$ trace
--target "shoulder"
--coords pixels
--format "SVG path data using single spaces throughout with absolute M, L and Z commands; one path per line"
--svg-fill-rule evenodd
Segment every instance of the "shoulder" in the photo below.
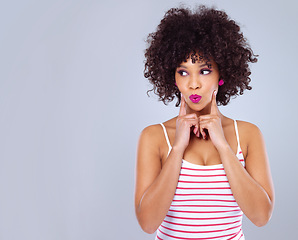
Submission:
M 257 147 L 261 146 L 264 148 L 265 148 L 265 144 L 262 132 L 261 131 L 258 126 L 252 123 L 244 121 L 241 121 L 237 120 L 238 130 L 239 132 L 240 142 L 245 146 L 247 151 L 243 151 L 248 153 L 249 152 Z
M 153 124 L 155 125 L 151 125 L 144 128 L 139 136 L 152 139 L 161 138 L 161 137 L 164 138 L 164 132 L 161 124 Z M 170 130 L 175 129 L 176 127 L 176 117 L 175 117 L 163 123 L 167 131 Z
M 241 148 L 244 156 L 246 160 L 247 160 L 248 155 L 252 155 L 252 152 L 257 153 L 259 152 L 258 148 L 262 147 L 261 148 L 265 149 L 265 145 L 262 133 L 261 132 L 257 125 L 254 124 L 249 122 L 237 120 L 237 124 L 239 135 Z
M 147 162 L 147 161 L 151 164 L 155 162 L 157 165 L 160 164 L 160 161 L 163 157 L 165 153 L 164 151 L 166 142 L 163 130 L 161 124 L 154 124 L 156 125 L 151 125 L 144 128 L 141 133 L 139 138 L 137 152 L 137 158 L 139 162 Z
M 156 154 L 158 153 L 161 158 L 163 158 L 167 156 L 168 150 L 168 145 L 166 141 L 166 134 L 171 140 L 171 136 L 175 135 L 175 130 L 176 118 L 173 118 L 163 123 L 164 127 L 165 127 L 166 133 L 165 133 L 161 124 L 156 124 L 145 127 L 142 131 L 139 138 L 139 149 L 146 151 L 154 152 Z
M 152 125 L 145 127 L 142 131 L 140 135 L 140 138 L 146 138 L 153 139 L 158 138 L 161 134 L 163 130 L 161 124 L 156 124 Z
M 159 147 L 161 143 L 161 141 L 163 137 L 163 130 L 161 124 L 153 124 L 155 125 L 151 125 L 144 128 L 140 134 L 139 139 L 139 147 L 142 146 L 146 147 L 147 148 L 156 149 L 156 151 Z
M 244 121 L 238 120 L 237 119 L 237 124 L 240 136 L 241 135 L 246 136 L 248 137 L 258 135 L 256 136 L 262 135 L 261 131 L 258 126 L 252 123 Z

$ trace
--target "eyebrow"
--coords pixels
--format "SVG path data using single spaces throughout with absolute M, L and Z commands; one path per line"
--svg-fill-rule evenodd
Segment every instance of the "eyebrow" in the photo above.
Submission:
M 209 64 L 211 69 L 212 65 L 210 64 L 205 63 L 199 66 L 201 68 L 205 66 L 209 67 L 208 66 Z M 180 65 L 179 67 L 187 69 L 187 67 L 183 65 Z

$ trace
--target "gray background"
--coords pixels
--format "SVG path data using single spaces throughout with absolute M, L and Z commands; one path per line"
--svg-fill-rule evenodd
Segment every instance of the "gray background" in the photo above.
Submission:
M 0 10 L 0 194 L 0 240 L 22 240 L 131 239 L 154 239 L 154 235 L 143 233 L 136 220 L 133 206 L 135 153 L 139 133 L 145 126 L 164 121 L 175 116 L 179 111 L 173 105 L 165 106 L 154 96 L 147 98 L 146 91 L 150 87 L 143 75 L 143 52 L 146 46 L 144 41 L 148 33 L 153 32 L 167 9 L 179 5 L 179 1 L 168 0 L 102 1 L 83 0 L 61 1 L 20 0 L 16 1 L 1 1 Z M 184 1 L 188 7 L 201 3 L 215 4 L 219 9 L 223 9 L 240 24 L 254 51 L 260 55 L 258 63 L 252 66 L 252 82 L 253 90 L 235 99 L 226 107 L 220 108 L 223 113 L 233 118 L 253 122 L 260 127 L 266 140 L 276 192 L 276 204 L 272 219 L 265 227 L 257 228 L 244 218 L 244 231 L 247 239 L 294 239 L 296 235 L 298 194 L 297 189 L 297 93 L 297 44 L 298 2 L 294 0 L 274 1 L 219 1 Z

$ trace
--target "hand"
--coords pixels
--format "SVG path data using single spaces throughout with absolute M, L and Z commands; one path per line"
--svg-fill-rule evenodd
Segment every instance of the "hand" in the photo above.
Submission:
M 176 129 L 175 140 L 173 146 L 174 148 L 174 146 L 179 149 L 180 149 L 184 152 L 189 143 L 190 137 L 191 128 L 194 127 L 194 131 L 198 132 L 199 126 L 198 121 L 199 121 L 197 116 L 195 113 L 191 114 L 186 114 L 186 103 L 184 98 L 181 93 L 181 104 L 179 114 L 176 121 Z
M 226 144 L 227 142 L 225 138 L 221 122 L 221 120 L 218 108 L 216 102 L 216 92 L 215 90 L 212 96 L 211 106 L 211 110 L 209 115 L 201 115 L 199 118 L 199 130 L 202 135 L 203 139 L 207 138 L 206 132 L 203 130 L 207 130 L 210 138 L 212 142 L 217 149 L 222 146 Z

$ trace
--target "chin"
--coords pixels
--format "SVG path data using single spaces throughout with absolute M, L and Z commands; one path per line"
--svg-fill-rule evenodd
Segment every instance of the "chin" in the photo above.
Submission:
M 205 108 L 205 104 L 201 104 L 200 102 L 198 103 L 191 103 L 193 102 L 189 103 L 189 105 L 188 105 L 190 109 L 196 111 L 200 111 L 204 109 Z
M 196 112 L 200 112 L 205 110 L 209 110 L 205 108 L 208 106 L 208 102 L 207 104 L 203 102 L 199 101 L 201 102 L 195 103 L 192 102 L 188 103 L 189 108 L 194 111 Z

